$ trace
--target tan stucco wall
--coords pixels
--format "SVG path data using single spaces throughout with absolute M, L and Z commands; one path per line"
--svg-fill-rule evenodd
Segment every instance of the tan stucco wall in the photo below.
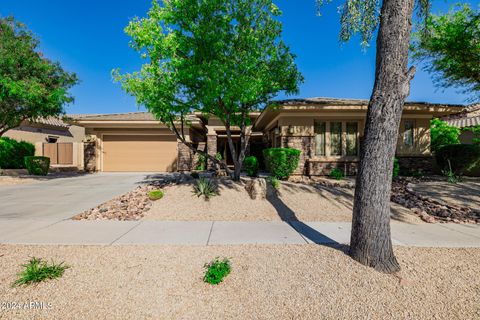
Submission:
M 82 142 L 85 136 L 85 130 L 83 127 L 71 125 L 67 130 L 59 130 L 51 128 L 45 127 L 21 126 L 17 128 L 7 131 L 4 136 L 17 140 L 26 141 L 34 144 L 38 142 L 47 142 L 47 136 L 54 136 L 58 137 L 57 142 Z

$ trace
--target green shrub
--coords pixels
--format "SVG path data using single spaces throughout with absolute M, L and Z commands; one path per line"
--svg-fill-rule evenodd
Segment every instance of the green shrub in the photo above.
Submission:
M 447 159 L 448 167 L 448 169 L 444 170 L 442 170 L 442 174 L 446 177 L 447 177 L 447 182 L 454 184 L 456 184 L 461 181 L 461 177 L 456 175 L 452 170 L 450 160 Z
M 41 282 L 45 280 L 58 278 L 62 276 L 64 272 L 69 266 L 65 265 L 63 262 L 59 264 L 51 263 L 50 264 L 43 260 L 38 258 L 32 257 L 27 264 L 21 265 L 24 269 L 22 272 L 18 273 L 18 278 L 13 284 L 13 286 L 28 285 L 33 283 L 37 283 Z
M 201 171 L 202 171 L 206 170 L 207 160 L 205 155 L 201 154 L 199 154 L 198 157 L 197 164 L 195 169 Z
M 203 280 L 207 283 L 211 284 L 216 285 L 222 282 L 227 275 L 231 272 L 231 265 L 229 259 L 225 257 L 222 261 L 217 257 L 211 262 L 204 265 L 206 271 Z
M 162 190 L 153 190 L 148 192 L 148 196 L 150 200 L 155 201 L 160 199 L 163 198 L 164 194 Z
M 442 170 L 450 170 L 457 175 L 461 175 L 468 174 L 471 172 L 477 171 L 480 167 L 480 145 L 455 144 L 453 145 L 447 145 L 440 148 L 436 153 L 436 159 L 438 167 Z M 450 162 L 451 168 L 449 168 L 449 160 Z
M 270 173 L 277 178 L 282 179 L 286 179 L 297 169 L 300 157 L 300 151 L 296 149 L 290 148 L 270 148 L 263 151 L 266 166 Z
M 279 179 L 275 177 L 268 177 L 267 180 L 275 190 L 279 190 L 281 184 Z
M 244 161 L 244 167 L 247 172 L 247 175 L 251 177 L 255 177 L 258 176 L 259 167 L 259 163 L 256 157 L 254 156 L 248 156 L 250 157 L 246 157 Z
M 399 160 L 395 157 L 394 160 L 392 176 L 394 178 L 399 176 L 400 170 Z
M 25 166 L 28 171 L 29 175 L 41 175 L 45 176 L 48 174 L 50 165 L 50 158 L 46 157 L 34 156 L 26 156 L 24 162 L 25 160 Z
M 219 161 L 222 161 L 223 159 L 222 154 L 219 152 L 217 152 L 215 156 L 215 159 Z
M 213 196 L 217 195 L 217 187 L 213 180 L 204 178 L 203 177 L 199 179 L 198 179 L 195 186 L 194 187 L 193 193 L 199 197 L 204 196 L 205 200 L 209 200 Z
M 13 139 L 6 137 L 2 137 L 0 140 L 0 168 L 7 169 L 21 169 L 25 168 L 24 157 L 29 156 L 34 156 L 35 152 L 35 148 L 33 144 L 23 141 L 17 141 Z
M 343 171 L 337 168 L 334 168 L 330 171 L 329 176 L 331 178 L 333 178 L 337 180 L 342 180 L 344 178 L 344 174 Z
M 461 131 L 460 129 L 452 126 L 448 125 L 448 123 L 437 118 L 431 120 L 430 124 L 431 146 L 431 151 L 434 152 L 438 151 L 442 146 L 450 145 L 455 144 L 460 144 L 459 137 Z

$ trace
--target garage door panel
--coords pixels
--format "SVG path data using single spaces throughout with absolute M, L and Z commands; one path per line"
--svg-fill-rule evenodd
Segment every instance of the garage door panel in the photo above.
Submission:
M 177 144 L 176 137 L 172 135 L 105 135 L 103 138 L 103 171 L 168 171 L 170 172 L 176 170 L 177 156 Z

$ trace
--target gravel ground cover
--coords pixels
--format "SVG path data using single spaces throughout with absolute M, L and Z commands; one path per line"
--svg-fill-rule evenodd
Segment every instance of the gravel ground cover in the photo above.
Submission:
M 46 179 L 32 178 L 23 177 L 5 176 L 0 176 L 0 186 L 5 185 L 15 185 L 28 184 L 37 183 L 43 181 L 47 180 Z
M 0 318 L 5 319 L 175 319 L 480 319 L 480 313 L 480 249 L 451 249 L 394 247 L 403 271 L 396 275 L 385 275 L 363 266 L 350 259 L 341 249 L 314 245 L 254 246 L 220 246 L 216 247 L 192 246 L 35 246 L 1 245 L 0 250 L 0 300 L 2 307 Z M 10 287 L 21 265 L 32 256 L 66 262 L 70 267 L 62 278 L 27 287 Z M 202 282 L 203 264 L 218 256 L 229 257 L 232 263 L 232 273 L 217 287 Z M 23 303 L 30 301 L 51 304 L 51 309 L 24 310 L 3 308 L 9 302 Z
M 261 199 L 252 200 L 246 191 L 244 184 L 233 182 L 229 180 L 219 180 L 219 195 L 213 197 L 208 201 L 197 197 L 192 194 L 193 182 L 171 185 L 164 189 L 164 198 L 154 203 L 149 211 L 145 213 L 145 220 L 215 220 L 238 221 L 264 221 L 287 220 L 318 221 L 351 221 L 353 201 L 353 188 L 332 187 L 317 183 L 310 184 L 304 183 L 283 182 L 278 194 Z M 411 211 L 399 205 L 392 203 L 392 218 L 400 221 L 414 223 L 422 222 Z

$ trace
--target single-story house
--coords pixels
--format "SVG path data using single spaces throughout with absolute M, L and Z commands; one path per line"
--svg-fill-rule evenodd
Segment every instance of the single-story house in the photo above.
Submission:
M 85 137 L 85 128 L 77 125 L 71 124 L 61 119 L 53 117 L 37 119 L 34 123 L 26 120 L 18 127 L 7 131 L 4 136 L 20 141 L 24 141 L 29 142 L 35 145 L 35 152 L 37 156 L 48 156 L 53 167 L 67 167 L 83 169 L 83 141 Z
M 463 129 L 472 127 L 476 126 L 480 126 L 480 104 L 476 104 L 465 108 L 461 113 L 453 114 L 443 118 L 442 120 L 446 121 L 449 125 L 455 127 Z M 462 130 L 462 131 L 459 137 L 460 142 L 466 144 L 472 144 L 475 137 L 473 132 L 468 130 Z
M 355 174 L 368 104 L 368 100 L 318 98 L 277 101 L 274 107 L 268 107 L 263 112 L 251 114 L 253 124 L 248 153 L 261 158 L 262 150 L 269 147 L 291 147 L 301 150 L 301 160 L 296 174 L 312 175 L 326 175 L 334 167 L 342 168 L 348 174 Z M 71 115 L 74 124 L 85 128 L 84 151 L 84 165 L 86 170 L 95 171 L 188 171 L 195 168 L 197 160 L 194 154 L 164 125 L 158 122 L 150 113 L 142 112 L 132 113 L 88 115 Z M 432 170 L 432 161 L 430 144 L 429 121 L 435 117 L 442 117 L 461 112 L 466 107 L 462 105 L 435 104 L 416 102 L 406 102 L 402 117 L 397 147 L 397 155 L 401 165 L 413 169 Z M 200 149 L 205 150 L 212 155 L 220 154 L 227 164 L 231 164 L 225 129 L 219 120 L 213 117 L 205 118 L 200 114 L 192 114 L 189 119 L 192 125 L 184 130 L 186 138 Z M 234 140 L 239 140 L 238 132 L 233 132 Z

